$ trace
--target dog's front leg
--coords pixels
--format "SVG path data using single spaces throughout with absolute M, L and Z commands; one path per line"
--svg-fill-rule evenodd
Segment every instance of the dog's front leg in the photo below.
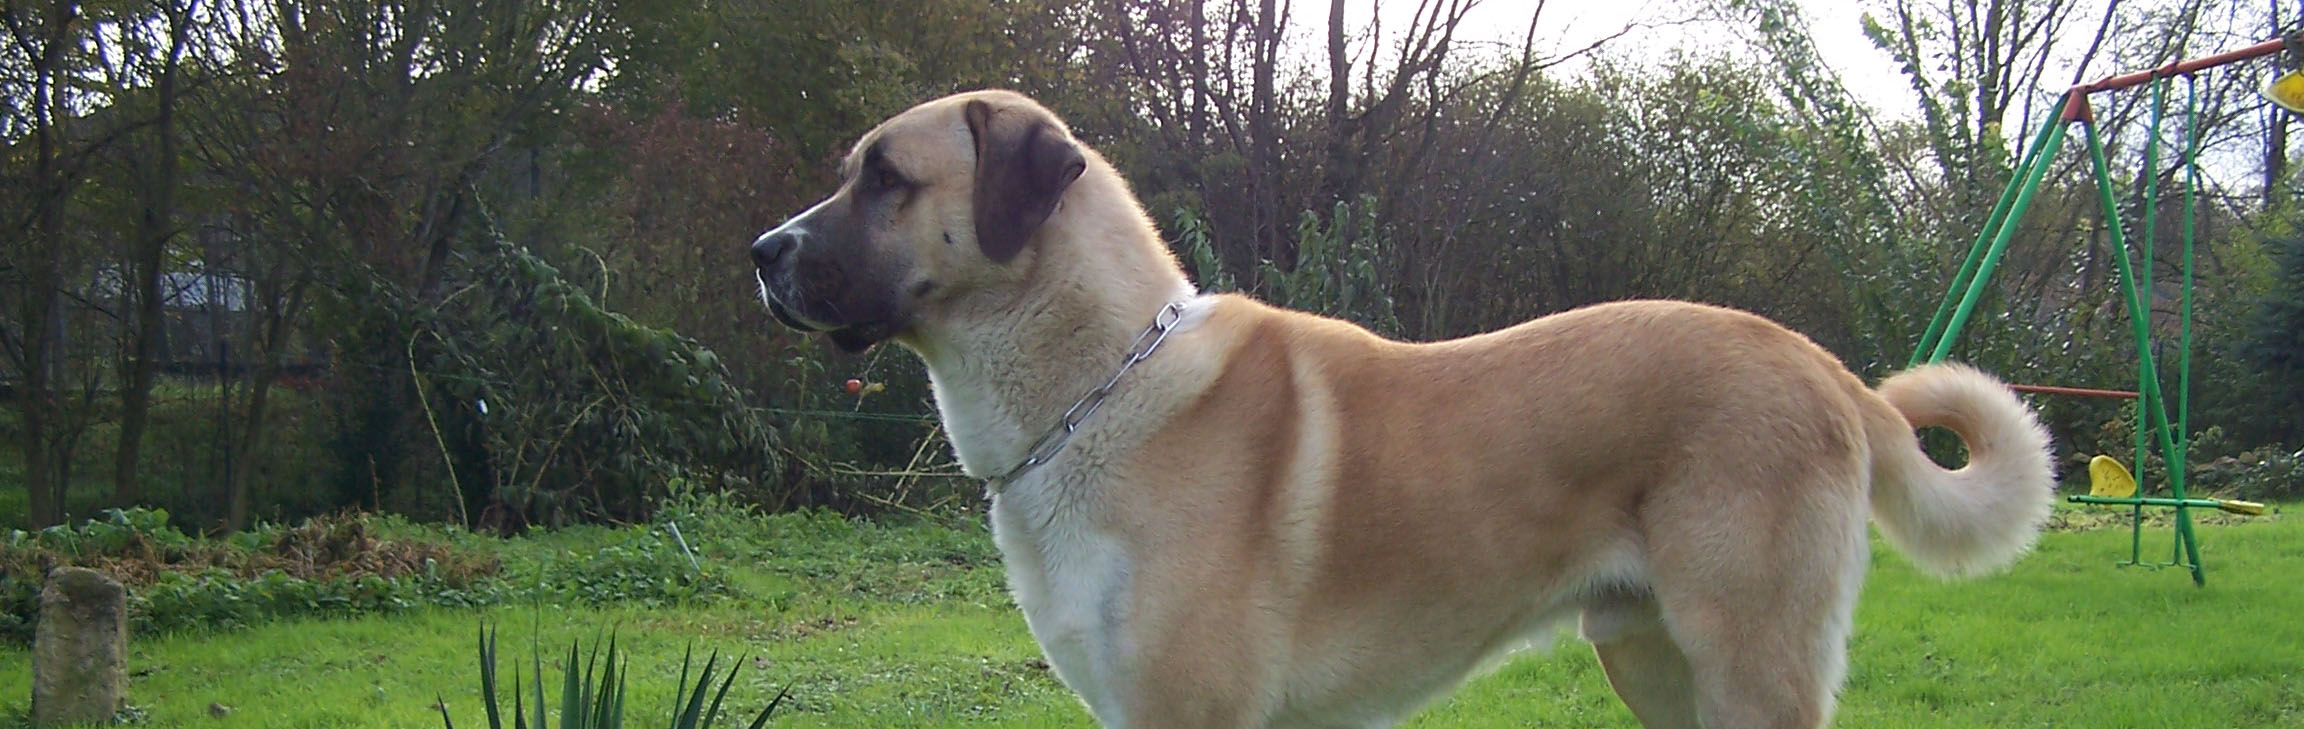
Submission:
M 1267 713 L 1255 695 L 1256 687 L 1239 682 L 1231 674 L 1232 666 L 1198 666 L 1190 668 L 1146 669 L 1138 671 L 1124 722 L 1106 722 L 1109 727 L 1125 726 L 1131 729 L 1171 728 L 1214 729 L 1264 729 L 1269 725 Z
M 1025 617 L 1027 626 L 1058 679 L 1080 697 L 1100 723 L 1107 727 L 1136 726 L 1126 722 L 1126 681 L 1120 631 L 1127 603 L 1130 561 L 1118 540 L 1079 525 L 1052 520 L 1031 508 L 1037 504 L 1011 496 L 996 501 L 991 513 L 996 544 L 1000 547 L 1012 592 Z
M 1101 725 L 1110 728 L 1149 726 L 1128 720 L 1122 676 L 1128 672 L 1116 660 L 1119 651 L 1108 633 L 1080 621 L 1048 615 L 1048 619 L 1028 619 L 1028 624 L 1047 657 L 1058 679 L 1075 692 Z
M 1265 651 L 1268 642 L 1256 637 L 1264 634 L 1242 594 L 1218 597 L 1205 592 L 1168 594 L 1201 598 L 1194 600 L 1140 600 L 1127 625 L 1125 670 L 1130 677 L 1126 726 L 1136 729 L 1163 728 L 1262 729 L 1269 725 L 1278 697 L 1269 680 L 1274 672 Z

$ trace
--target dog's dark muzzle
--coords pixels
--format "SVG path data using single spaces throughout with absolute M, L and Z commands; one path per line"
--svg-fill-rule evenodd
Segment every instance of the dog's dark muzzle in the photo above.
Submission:
M 756 277 L 761 283 L 763 294 L 763 301 L 775 319 L 790 328 L 812 333 L 824 331 L 801 320 L 779 302 L 760 271 L 755 270 Z
M 787 254 L 798 248 L 805 234 L 796 229 L 790 222 L 759 236 L 750 246 L 749 253 L 755 265 L 755 277 L 760 286 L 763 301 L 776 319 L 791 328 L 809 332 L 825 331 L 826 327 L 813 325 L 799 317 L 784 301 L 791 296 L 789 265 L 785 260 Z
M 806 215 L 761 235 L 749 246 L 764 303 L 777 320 L 790 328 L 811 333 L 825 333 L 841 349 L 855 353 L 896 334 L 902 327 L 894 323 L 898 317 L 882 316 L 887 304 L 858 297 L 868 287 L 861 287 L 838 261 L 808 260 L 806 250 L 814 235 L 799 223 Z

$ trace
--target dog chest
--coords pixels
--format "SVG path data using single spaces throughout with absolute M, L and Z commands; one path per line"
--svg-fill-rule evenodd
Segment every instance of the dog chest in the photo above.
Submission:
M 1029 496 L 1012 492 L 995 500 L 991 513 L 995 543 L 1001 551 L 1009 585 L 1032 633 L 1059 679 L 1080 695 L 1105 726 L 1121 726 L 1120 680 L 1124 650 L 1120 637 L 1128 602 L 1129 558 L 1121 542 L 1075 518 L 1050 518 Z

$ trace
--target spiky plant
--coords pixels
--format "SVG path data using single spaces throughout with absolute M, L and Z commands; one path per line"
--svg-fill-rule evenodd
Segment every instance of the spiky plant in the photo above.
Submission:
M 624 684 L 628 670 L 612 632 L 603 662 L 598 640 L 587 653 L 573 640 L 562 668 L 562 690 L 559 716 L 561 729 L 622 729 L 624 714 Z M 723 675 L 718 673 L 716 650 L 690 685 L 693 653 L 692 645 L 684 655 L 680 683 L 668 724 L 671 729 L 708 729 L 717 725 L 723 703 L 741 666 L 740 656 Z M 540 652 L 532 650 L 532 669 L 526 687 L 516 665 L 512 688 L 512 726 L 516 729 L 529 729 L 532 723 L 522 689 L 533 690 L 533 729 L 550 729 Z M 483 625 L 477 642 L 483 702 L 490 729 L 503 729 L 496 666 L 496 630 Z M 788 687 L 777 694 L 748 725 L 749 729 L 761 729 L 788 695 Z M 446 729 L 455 727 L 443 699 L 438 705 Z M 716 674 L 720 678 L 716 691 L 713 686 Z

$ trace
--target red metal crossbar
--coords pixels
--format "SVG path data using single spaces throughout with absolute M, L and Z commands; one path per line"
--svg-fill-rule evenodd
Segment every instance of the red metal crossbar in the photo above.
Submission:
M 2285 40 L 2274 39 L 2233 51 L 2180 61 L 2156 68 L 2107 77 L 2094 82 L 2076 85 L 2069 90 L 2070 100 L 2065 104 L 2064 121 L 2092 121 L 2092 109 L 2087 97 L 2094 93 L 2132 88 L 2158 79 L 2190 74 L 2203 70 L 2240 61 L 2257 58 L 2282 52 L 2286 46 Z
M 2009 388 L 2018 392 L 2126 399 L 2135 399 L 2139 397 L 2137 392 L 2129 391 L 2035 385 L 2011 384 Z
M 2284 40 L 2276 39 L 2236 50 L 2204 57 L 2176 62 L 2162 67 L 2104 78 L 2096 82 L 2074 86 L 2073 91 L 2081 93 L 2091 93 L 2129 88 L 2146 83 L 2154 79 L 2187 74 L 2213 67 L 2278 53 L 2285 48 Z

